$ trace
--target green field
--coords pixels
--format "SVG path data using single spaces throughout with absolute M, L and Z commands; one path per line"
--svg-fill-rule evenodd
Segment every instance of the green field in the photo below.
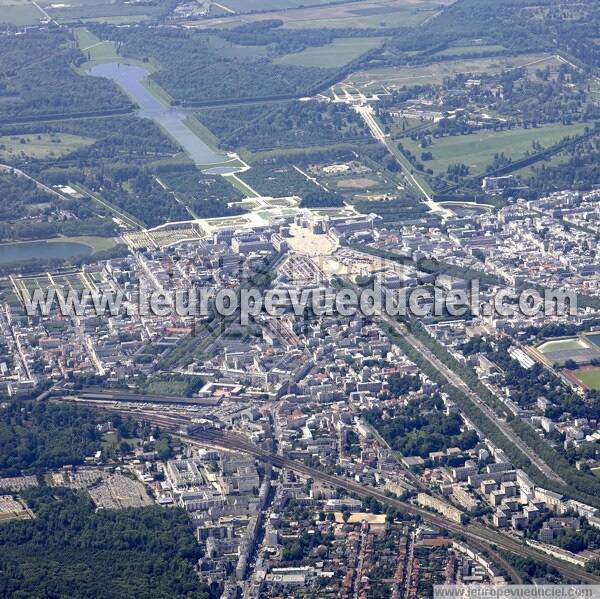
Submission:
M 115 25 L 123 25 L 135 23 L 141 23 L 152 19 L 152 15 L 141 14 L 139 15 L 129 15 L 107 16 L 103 16 L 91 18 L 83 18 L 77 19 L 78 23 L 80 21 L 84 23 L 99 23 Z
M 377 14 L 365 14 L 340 18 L 322 19 L 292 19 L 285 21 L 284 27 L 290 29 L 301 29 L 324 28 L 330 29 L 349 28 L 381 29 L 392 27 L 417 27 L 438 13 L 438 9 L 427 10 L 427 9 L 418 10 L 407 6 L 406 8 L 400 9 L 393 12 Z
M 475 45 L 455 46 L 451 46 L 432 55 L 436 57 L 451 56 L 463 56 L 476 55 L 484 53 L 492 53 L 494 52 L 499 53 L 507 50 L 504 46 L 496 44 L 473 44 Z
M 520 177 L 523 181 L 529 177 L 535 176 L 536 171 L 542 164 L 546 167 L 553 167 L 565 162 L 568 160 L 568 154 L 564 152 L 559 152 L 544 160 L 543 163 L 536 163 L 516 170 L 511 173 L 512 175 Z
M 484 171 L 485 167 L 492 162 L 495 154 L 503 152 L 507 156 L 515 160 L 524 156 L 527 151 L 531 151 L 533 142 L 538 141 L 543 147 L 548 147 L 558 142 L 565 137 L 581 134 L 585 128 L 585 122 L 573 125 L 552 124 L 533 129 L 525 129 L 521 128 L 498 132 L 490 131 L 485 131 L 463 136 L 456 136 L 433 139 L 433 144 L 426 149 L 432 153 L 434 159 L 423 163 L 425 167 L 433 169 L 434 173 L 445 173 L 449 165 L 460 163 L 466 164 L 470 169 L 471 174 L 476 174 Z M 402 140 L 403 145 L 419 158 L 422 150 L 419 143 L 407 138 Z
M 215 35 L 209 35 L 207 38 L 211 49 L 216 50 L 223 57 L 236 59 L 237 58 L 243 59 L 263 57 L 267 55 L 268 51 L 268 47 L 265 45 L 260 45 L 244 46 L 233 43 Z
M 372 89 L 373 85 L 404 86 L 431 84 L 441 84 L 445 78 L 463 74 L 477 75 L 483 73 L 496 74 L 506 70 L 524 67 L 534 75 L 536 69 L 541 69 L 548 65 L 558 64 L 556 59 L 549 54 L 541 53 L 534 53 L 515 56 L 506 56 L 477 58 L 443 61 L 436 63 L 413 67 L 386 68 L 361 71 L 349 76 L 347 81 L 360 88 Z
M 243 13 L 258 11 L 277 10 L 293 9 L 309 5 L 312 6 L 332 4 L 339 0 L 225 0 L 219 3 L 220 5 L 236 12 Z
M 28 134 L 20 136 L 0 136 L 0 157 L 5 158 L 12 158 L 24 155 L 31 158 L 41 159 L 51 157 L 60 157 L 68 154 L 84 146 L 93 144 L 96 141 L 92 138 L 67 134 L 52 134 L 40 133 L 38 134 Z
M 47 239 L 48 243 L 57 242 L 68 242 L 85 244 L 93 248 L 93 253 L 96 253 L 114 248 L 117 244 L 115 238 L 111 237 L 85 236 L 74 236 L 72 237 L 62 237 Z
M 328 0 L 226 0 L 218 4 L 229 11 L 212 4 L 214 19 L 201 19 L 194 21 L 194 28 L 207 28 L 233 27 L 251 22 L 268 19 L 277 19 L 282 21 L 285 28 L 300 29 L 323 28 L 356 28 L 373 29 L 397 27 L 415 27 L 432 18 L 440 12 L 442 5 L 451 4 L 453 0 L 364 0 L 343 2 Z
M 98 61 L 114 59 L 118 57 L 116 47 L 114 43 L 106 40 L 102 40 L 92 33 L 87 29 L 82 28 L 80 29 L 75 29 L 74 32 L 79 48 L 89 61 Z
M 585 385 L 589 388 L 593 390 L 600 390 L 600 367 L 591 368 L 579 369 L 572 372 L 575 377 Z
M 29 0 L 0 0 L 0 23 L 8 23 L 20 27 L 38 24 L 44 16 L 41 11 L 34 6 Z
M 56 2 L 52 0 L 44 0 L 38 2 L 48 13 L 54 19 L 59 23 L 82 22 L 102 22 L 115 24 L 132 23 L 144 21 L 160 15 L 163 10 L 161 3 L 131 2 L 126 2 L 110 0 L 70 0 L 62 2 Z
M 335 68 L 339 68 L 352 61 L 367 52 L 382 45 L 384 38 L 362 37 L 355 38 L 342 38 L 336 39 L 331 43 L 324 46 L 314 47 L 310 47 L 300 52 L 285 55 L 277 58 L 274 62 L 281 65 L 289 66 Z

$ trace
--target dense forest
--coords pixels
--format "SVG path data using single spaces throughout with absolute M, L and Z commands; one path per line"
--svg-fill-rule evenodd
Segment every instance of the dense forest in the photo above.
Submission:
M 589 190 L 600 184 L 600 170 L 597 166 L 600 162 L 600 137 L 591 145 L 573 147 L 559 163 L 547 165 L 543 163 L 532 167 L 532 175 L 524 178 L 524 182 L 529 188 L 528 196 L 536 198 L 560 189 L 573 189 L 582 191 Z
M 0 526 L 0 596 L 18 599 L 46 599 L 50 597 L 71 597 L 75 599 L 135 598 L 180 599 L 213 599 L 210 589 L 199 581 L 193 567 L 201 553 L 190 529 L 187 515 L 182 510 L 157 507 L 96 511 L 90 498 L 67 489 L 42 487 L 25 492 L 24 498 L 36 516 L 33 520 L 11 522 Z
M 315 192 L 319 192 L 320 188 L 313 182 L 309 180 L 292 166 L 288 165 L 274 166 L 267 163 L 263 164 L 256 164 L 248 171 L 242 174 L 241 178 L 254 189 L 259 193 L 266 196 L 281 197 L 297 195 L 301 197 L 308 193 Z
M 234 57 L 226 56 L 212 46 L 206 34 L 175 29 L 162 29 L 138 28 L 134 31 L 105 27 L 95 27 L 99 37 L 116 40 L 122 55 L 145 61 L 155 60 L 164 68 L 151 75 L 152 79 L 167 91 L 177 103 L 192 105 L 219 100 L 229 100 L 249 98 L 283 97 L 307 94 L 317 83 L 331 75 L 331 69 L 280 66 L 263 57 L 252 58 L 241 53 Z M 264 85 L 268 80 L 268 89 Z
M 0 471 L 4 476 L 17 473 L 21 470 L 30 470 L 38 468 L 54 468 L 69 464 L 80 464 L 86 456 L 92 455 L 101 448 L 101 436 L 96 426 L 100 421 L 98 415 L 90 410 L 66 406 L 58 406 L 37 402 L 11 402 L 0 413 Z
M 131 104 L 112 82 L 104 79 L 80 76 L 73 70 L 72 65 L 83 60 L 81 53 L 71 47 L 68 35 L 62 31 L 54 30 L 50 32 L 30 32 L 25 36 L 0 36 L 0 121 L 29 120 L 50 115 L 67 115 L 77 113 L 90 113 L 117 112 L 131 109 Z
M 245 197 L 221 176 L 203 174 L 192 165 L 184 167 L 162 170 L 158 175 L 160 180 L 182 201 L 200 218 L 210 218 L 242 214 L 244 210 L 236 206 L 229 207 L 228 203 L 240 201 Z
M 327 104 L 315 100 L 302 102 L 292 102 L 281 107 L 276 107 L 262 115 L 249 113 L 255 118 L 222 139 L 222 146 L 231 149 L 243 147 L 253 151 L 278 148 L 303 147 L 354 141 L 368 141 L 369 133 L 363 121 L 357 113 L 344 104 Z M 225 115 L 216 111 L 198 115 L 207 127 L 211 128 L 211 119 L 217 119 L 216 129 L 222 128 L 220 124 Z
M 62 199 L 45 191 L 40 190 L 32 180 L 4 171 L 0 175 L 0 196 L 3 200 L 0 206 L 0 240 L 10 240 L 43 239 L 55 237 L 59 235 L 88 235 L 113 236 L 116 231 L 114 221 L 97 213 L 104 211 L 91 208 L 90 200 Z
M 181 151 L 151 120 L 128 115 L 79 119 L 70 119 L 58 121 L 0 125 L 0 136 L 34 137 L 41 134 L 69 134 L 92 138 L 94 142 L 71 152 L 57 161 L 56 156 L 45 159 L 35 159 L 34 163 L 57 162 L 65 166 L 97 166 L 99 160 L 106 161 L 122 161 L 126 159 L 130 161 L 154 160 L 166 157 L 171 157 Z

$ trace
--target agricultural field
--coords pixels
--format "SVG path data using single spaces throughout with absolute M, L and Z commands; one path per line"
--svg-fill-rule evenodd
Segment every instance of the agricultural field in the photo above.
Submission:
M 11 136 L 0 136 L 0 157 L 4 159 L 11 159 L 25 157 L 39 159 L 56 158 L 64 156 L 79 149 L 93 144 L 96 140 L 92 138 L 77 135 L 50 133 L 39 133 L 37 134 L 31 134 Z
M 262 11 L 277 10 L 293 9 L 305 6 L 308 4 L 316 6 L 319 5 L 325 5 L 335 3 L 336 0 L 226 0 L 223 2 L 218 2 L 221 6 L 237 13 L 246 13 Z
M 142 22 L 160 16 L 165 12 L 165 8 L 161 7 L 161 2 L 153 5 L 145 3 L 132 3 L 121 0 L 70 0 L 66 2 L 55 2 L 51 0 L 46 0 L 38 3 L 51 17 L 59 23 L 69 23 L 77 21 L 119 24 Z
M 434 84 L 441 84 L 445 78 L 452 78 L 459 74 L 466 74 L 475 75 L 484 73 L 497 74 L 510 69 L 525 68 L 534 75 L 536 70 L 549 65 L 560 64 L 556 58 L 546 53 L 532 53 L 516 56 L 506 56 L 475 58 L 443 61 L 425 65 L 367 70 L 352 74 L 346 79 L 346 83 L 366 91 L 371 91 L 377 86 L 383 86 L 400 88 L 404 86 Z
M 390 27 L 417 27 L 437 14 L 439 10 L 433 9 L 429 10 L 413 8 L 409 6 L 403 6 L 393 9 L 376 9 L 372 11 L 366 11 L 355 10 L 350 14 L 341 18 L 326 18 L 288 19 L 284 21 L 284 27 L 290 29 L 312 29 L 323 28 L 330 29 L 347 28 L 370 29 L 384 29 Z
M 193 23 L 196 28 L 233 27 L 243 24 L 266 19 L 277 19 L 283 21 L 284 27 L 295 29 L 350 28 L 366 28 L 376 29 L 394 27 L 416 27 L 438 14 L 442 5 L 451 4 L 453 0 L 444 0 L 437 2 L 429 0 L 365 0 L 327 5 L 330 1 L 320 0 L 303 1 L 299 0 L 233 0 L 219 4 L 232 10 L 234 6 L 242 7 L 248 11 L 261 9 L 251 8 L 258 5 L 263 7 L 270 5 L 273 10 L 251 14 L 235 14 L 225 11 L 221 11 L 218 18 L 200 20 Z
M 585 122 L 572 125 L 552 124 L 537 128 L 529 129 L 516 128 L 511 130 L 501 131 L 482 131 L 468 135 L 454 136 L 433 139 L 432 144 L 427 149 L 433 156 L 433 160 L 429 160 L 423 163 L 426 168 L 430 168 L 436 173 L 445 173 L 448 166 L 459 163 L 466 164 L 469 168 L 471 174 L 482 173 L 494 158 L 495 154 L 503 153 L 514 160 L 523 157 L 527 151 L 532 151 L 532 142 L 539 142 L 542 146 L 547 147 L 557 143 L 566 136 L 573 136 L 583 133 L 585 126 Z M 418 143 L 408 138 L 401 140 L 404 146 L 419 158 L 422 150 Z
M 365 53 L 382 45 L 385 38 L 371 37 L 359 37 L 355 38 L 340 38 L 336 39 L 331 43 L 324 46 L 316 47 L 310 47 L 300 52 L 287 54 L 277 58 L 274 62 L 275 64 L 292 66 L 311 67 L 339 68 L 354 60 Z
M 19 27 L 39 24 L 44 17 L 43 13 L 28 0 L 0 0 L 0 23 L 7 23 Z

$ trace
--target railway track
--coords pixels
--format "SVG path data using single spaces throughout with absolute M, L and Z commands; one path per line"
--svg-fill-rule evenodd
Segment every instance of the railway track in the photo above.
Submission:
M 490 546 L 521 555 L 555 568 L 568 579 L 590 584 L 600 584 L 600 577 L 587 572 L 579 567 L 541 553 L 502 533 L 480 524 L 463 525 L 452 522 L 441 516 L 425 510 L 407 502 L 392 498 L 372 487 L 367 487 L 344 478 L 327 474 L 297 461 L 266 452 L 237 436 L 213 431 L 203 431 L 196 436 L 184 437 L 189 443 L 235 450 L 252 455 L 258 459 L 268 462 L 275 466 L 286 468 L 337 488 L 341 488 L 362 498 L 372 497 L 380 502 L 415 516 L 420 516 L 423 520 L 461 536 L 481 546 Z
M 490 547 L 492 551 L 502 550 L 533 559 L 555 569 L 569 580 L 590 584 L 600 584 L 600 576 L 592 574 L 577 566 L 537 551 L 508 535 L 479 523 L 459 524 L 451 521 L 442 516 L 396 498 L 391 497 L 374 487 L 364 486 L 349 479 L 329 474 L 298 461 L 265 451 L 240 435 L 213 429 L 199 430 L 189 434 L 183 433 L 184 427 L 194 426 L 189 418 L 168 415 L 148 409 L 140 409 L 134 410 L 115 407 L 113 401 L 108 405 L 95 401 L 89 406 L 95 409 L 107 409 L 148 421 L 192 445 L 204 447 L 217 447 L 251 455 L 257 459 L 276 467 L 289 469 L 297 473 L 364 498 L 373 498 L 383 504 L 397 509 L 464 538 L 480 547 Z

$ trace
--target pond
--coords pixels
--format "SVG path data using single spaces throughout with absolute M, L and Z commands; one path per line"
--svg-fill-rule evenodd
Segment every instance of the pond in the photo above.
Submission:
M 140 66 L 116 62 L 96 64 L 87 70 L 91 76 L 109 78 L 121 87 L 124 91 L 140 108 L 140 116 L 152 120 L 175 140 L 198 166 L 208 166 L 226 162 L 231 159 L 226 153 L 214 150 L 193 131 L 185 122 L 189 115 L 185 111 L 162 104 L 159 100 L 142 82 L 148 77 L 149 71 Z M 225 172 L 234 172 L 239 169 L 233 168 L 225 168 Z
M 91 246 L 85 244 L 73 242 L 62 242 L 33 241 L 29 242 L 21 242 L 0 244 L 0 265 L 39 259 L 43 260 L 56 258 L 57 259 L 63 259 L 87 256 L 92 254 L 93 250 Z

